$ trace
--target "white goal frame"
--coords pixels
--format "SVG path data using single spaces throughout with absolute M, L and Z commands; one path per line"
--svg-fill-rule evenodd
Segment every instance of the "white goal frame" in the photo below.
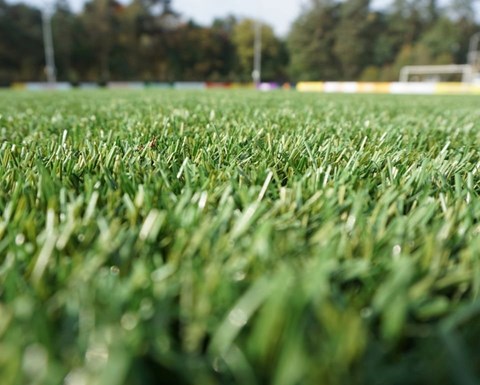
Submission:
M 439 65 L 417 66 L 406 66 L 401 69 L 400 74 L 400 82 L 408 82 L 411 75 L 433 75 L 456 74 L 462 74 L 462 83 L 468 83 L 472 82 L 474 77 L 475 71 L 473 66 L 469 64 L 461 65 L 454 65 Z
M 480 32 L 476 32 L 470 39 L 469 50 L 467 58 L 469 64 L 464 64 L 460 65 L 456 64 L 446 65 L 426 65 L 406 66 L 401 69 L 400 74 L 400 82 L 408 82 L 411 75 L 431 75 L 454 74 L 462 74 L 462 83 L 473 83 L 479 81 L 480 77 Z

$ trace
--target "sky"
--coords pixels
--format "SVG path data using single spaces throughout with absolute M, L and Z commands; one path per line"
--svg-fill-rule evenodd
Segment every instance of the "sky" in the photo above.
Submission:
M 228 14 L 233 14 L 241 16 L 254 17 L 261 15 L 261 19 L 273 26 L 277 34 L 284 35 L 288 32 L 289 26 L 300 13 L 302 4 L 306 0 L 206 0 L 173 0 L 172 4 L 175 9 L 187 16 L 192 15 L 193 19 L 202 24 L 208 24 L 216 16 L 224 16 Z
M 221 17 L 233 14 L 237 16 L 252 17 L 259 17 L 265 22 L 271 25 L 279 36 L 286 36 L 291 24 L 301 12 L 302 4 L 308 3 L 308 0 L 172 0 L 172 7 L 181 14 L 186 19 L 194 19 L 198 24 L 208 25 L 217 17 Z M 84 0 L 68 0 L 73 10 L 80 10 Z M 28 3 L 40 6 L 45 3 L 54 0 L 21 0 Z M 377 0 L 372 3 L 380 6 L 389 0 Z M 10 0 L 18 2 L 19 0 Z
M 292 23 L 299 15 L 304 4 L 308 4 L 308 0 L 172 0 L 173 8 L 183 14 L 185 17 L 193 19 L 199 23 L 207 25 L 211 23 L 215 17 L 224 16 L 231 14 L 248 17 L 259 18 L 271 25 L 279 36 L 286 36 Z M 372 6 L 382 6 L 389 2 L 389 0 L 372 0 Z

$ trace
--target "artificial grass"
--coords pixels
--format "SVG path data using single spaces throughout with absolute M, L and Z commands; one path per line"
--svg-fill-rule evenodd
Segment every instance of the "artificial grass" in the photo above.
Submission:
M 480 377 L 480 238 L 480 183 L 480 113 L 478 97 L 327 95 L 293 93 L 145 91 L 126 92 L 101 90 L 50 93 L 0 92 L 0 378 L 2 384 L 279 384 L 475 384 Z

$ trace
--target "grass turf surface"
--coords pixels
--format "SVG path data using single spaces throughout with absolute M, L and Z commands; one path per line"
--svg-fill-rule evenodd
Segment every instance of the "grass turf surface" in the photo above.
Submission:
M 478 97 L 351 96 L 239 92 L 100 92 L 0 93 L 0 376 L 2 384 L 258 384 L 475 384 L 480 373 L 480 237 L 480 114 Z

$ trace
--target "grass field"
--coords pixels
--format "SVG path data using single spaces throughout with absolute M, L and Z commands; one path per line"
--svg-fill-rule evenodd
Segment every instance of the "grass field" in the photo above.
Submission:
M 313 385 L 330 384 L 477 384 L 480 378 L 480 101 L 477 97 L 436 97 L 333 95 L 239 92 L 82 91 L 67 93 L 0 93 L 0 384 L 124 385 L 165 384 Z

